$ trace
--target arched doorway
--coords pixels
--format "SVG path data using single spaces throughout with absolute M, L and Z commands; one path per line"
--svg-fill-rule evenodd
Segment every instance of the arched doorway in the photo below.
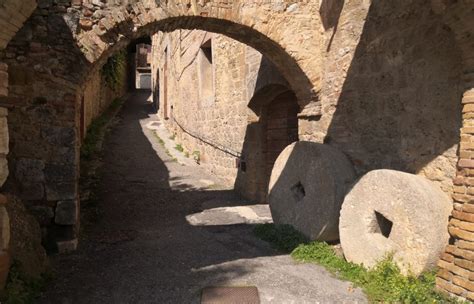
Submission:
M 265 142 L 264 150 L 265 160 L 265 178 L 264 176 L 265 194 L 268 189 L 268 184 L 272 170 L 276 160 L 285 147 L 298 140 L 298 116 L 299 109 L 296 97 L 293 91 L 286 91 L 277 96 L 266 106 L 263 118 L 264 122 Z
M 298 129 L 298 114 L 300 110 L 295 94 L 285 84 L 270 83 L 260 88 L 254 95 L 247 106 L 254 112 L 255 116 L 248 118 L 250 122 L 247 127 L 244 145 L 242 149 L 242 161 L 245 167 L 240 166 L 234 187 L 242 196 L 260 203 L 267 203 L 267 196 L 269 180 L 273 166 L 277 158 L 284 148 L 293 142 L 299 140 Z
M 266 107 L 263 118 L 264 120 L 265 144 L 264 148 L 265 162 L 265 193 L 267 192 L 268 184 L 274 164 L 280 153 L 290 144 L 298 140 L 298 120 L 297 115 L 299 111 L 299 108 L 295 94 L 291 91 L 286 91 L 275 97 Z

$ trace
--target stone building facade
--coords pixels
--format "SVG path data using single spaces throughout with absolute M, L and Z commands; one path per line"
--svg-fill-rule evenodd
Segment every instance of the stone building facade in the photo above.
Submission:
M 201 164 L 214 174 L 221 177 L 249 198 L 263 202 L 265 199 L 269 173 L 266 167 L 266 144 L 264 118 L 261 117 L 268 107 L 261 98 L 253 99 L 251 108 L 249 105 L 256 92 L 264 92 L 268 95 L 280 93 L 291 92 L 288 84 L 271 62 L 254 49 L 225 36 L 202 31 L 179 30 L 168 34 L 160 33 L 153 36 L 152 71 L 154 82 L 155 96 L 159 97 L 159 114 L 164 120 L 191 157 L 199 157 Z M 295 108 L 299 108 L 295 97 L 287 101 Z M 297 120 L 297 110 L 292 114 L 295 125 Z M 284 136 L 285 144 L 289 139 Z
M 262 160 L 262 151 L 277 151 L 284 141 L 268 145 L 269 139 L 281 136 L 283 128 L 286 140 L 294 140 L 296 114 L 298 139 L 324 142 L 339 149 L 349 156 L 359 174 L 378 168 L 390 168 L 422 175 L 439 184 L 444 191 L 452 195 L 455 209 L 450 226 L 452 241 L 441 261 L 437 285 L 448 292 L 473 300 L 474 290 L 473 200 L 472 181 L 474 163 L 472 125 L 474 76 L 473 43 L 474 27 L 473 4 L 469 1 L 428 0 L 424 1 L 315 0 L 301 1 L 240 0 L 236 1 L 211 0 L 201 1 L 178 0 L 164 1 L 145 0 L 127 1 L 67 0 L 38 1 L 38 8 L 34 11 L 35 1 L 9 1 L 0 3 L 0 16 L 8 16 L 9 24 L 2 24 L 0 34 L 0 91 L 2 104 L 8 105 L 10 187 L 33 206 L 58 210 L 70 220 L 59 223 L 58 239 L 70 240 L 77 222 L 79 163 L 83 91 L 95 91 L 90 86 L 108 57 L 135 39 L 163 32 L 154 37 L 157 73 L 160 69 L 171 72 L 157 74 L 162 107 L 160 112 L 191 152 L 200 151 L 208 169 L 228 176 L 244 194 L 260 200 L 266 169 L 272 161 Z M 221 34 L 240 42 L 221 36 L 186 30 L 201 30 Z M 196 82 L 198 88 L 184 87 L 184 80 Z M 192 102 L 188 110 L 183 104 L 187 95 Z M 286 106 L 294 98 L 298 106 Z M 184 120 L 192 107 L 192 119 Z M 5 87 L 8 66 L 8 93 Z M 277 107 L 268 107 L 274 100 Z M 214 79 L 212 86 L 205 80 Z
M 349 6 L 340 13 L 339 22 L 351 25 L 349 30 L 341 26 L 336 32 L 328 31 L 326 38 L 326 49 L 319 97 L 322 105 L 322 116 L 320 120 L 310 121 L 304 118 L 299 120 L 299 133 L 293 138 L 328 143 L 349 155 L 359 174 L 378 168 L 388 168 L 422 175 L 439 184 L 445 192 L 452 194 L 456 169 L 459 132 L 461 124 L 461 88 L 462 65 L 459 50 L 453 49 L 454 38 L 439 18 L 423 8 L 421 3 L 408 9 L 395 5 L 375 4 L 369 9 L 370 22 L 362 22 L 367 17 L 355 13 Z M 265 136 L 258 128 L 259 122 L 266 125 L 262 105 L 272 108 L 273 96 L 262 96 L 261 90 L 275 91 L 275 87 L 280 86 L 291 92 L 291 87 L 275 66 L 265 57 L 250 47 L 221 35 L 202 32 L 178 31 L 167 34 L 155 34 L 153 50 L 155 85 L 160 97 L 160 114 L 170 125 L 188 152 L 199 151 L 204 165 L 219 176 L 225 176 L 231 182 L 237 181 L 246 184 L 244 192 L 257 183 L 267 184 L 256 173 L 267 170 L 261 164 L 266 162 L 257 155 L 266 153 Z M 203 51 L 208 43 L 212 51 L 212 71 L 205 81 L 211 82 L 212 93 L 208 96 L 203 95 Z M 404 13 L 406 35 L 394 26 Z M 251 173 L 236 169 L 238 162 L 245 162 Z M 295 120 L 300 110 L 299 106 L 293 115 Z M 425 48 L 426 42 L 437 48 Z M 253 195 L 255 200 L 263 195 Z

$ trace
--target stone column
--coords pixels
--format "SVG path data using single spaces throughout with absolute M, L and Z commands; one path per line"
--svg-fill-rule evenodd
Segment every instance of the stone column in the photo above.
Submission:
M 445 253 L 442 254 L 441 259 L 438 264 L 440 268 L 436 281 L 438 287 L 454 295 L 469 299 L 474 301 L 474 83 L 468 87 L 463 96 L 463 112 L 462 110 L 463 125 L 461 131 L 461 138 L 457 176 L 454 180 L 454 208 L 448 228 L 452 238 L 452 244 L 447 246 Z

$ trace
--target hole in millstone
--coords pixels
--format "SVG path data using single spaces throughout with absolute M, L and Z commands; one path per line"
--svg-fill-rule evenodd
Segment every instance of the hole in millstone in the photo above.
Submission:
M 376 211 L 374 211 L 376 220 L 376 227 L 374 232 L 380 233 L 381 234 L 387 238 L 389 238 L 392 229 L 393 223 L 393 222 L 388 219 L 380 213 Z
M 294 195 L 296 200 L 299 201 L 300 201 L 305 197 L 306 193 L 305 194 L 305 189 L 301 182 L 299 182 L 292 187 L 291 186 L 291 191 L 292 191 Z

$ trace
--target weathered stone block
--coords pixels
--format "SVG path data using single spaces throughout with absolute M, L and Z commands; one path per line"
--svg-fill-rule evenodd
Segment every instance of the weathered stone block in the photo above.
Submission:
M 59 201 L 56 206 L 55 223 L 59 225 L 73 225 L 77 223 L 78 219 L 79 210 L 78 205 L 78 201 L 76 200 L 69 200 L 65 201 Z
M 44 161 L 35 159 L 22 158 L 17 160 L 15 167 L 15 177 L 20 183 L 24 183 L 43 182 L 44 180 L 44 173 L 43 171 L 45 167 Z
M 288 146 L 280 155 L 274 165 L 270 181 L 268 198 L 273 219 L 276 224 L 290 224 L 312 240 L 320 240 L 329 241 L 338 239 L 339 212 L 346 193 L 355 178 L 355 174 L 352 165 L 345 155 L 330 146 L 311 142 L 297 142 Z
M 391 253 L 396 263 L 404 273 L 411 272 L 416 275 L 434 266 L 448 243 L 449 235 L 447 229 L 448 221 L 452 208 L 452 204 L 448 196 L 435 184 L 420 176 L 391 170 L 376 170 L 368 173 L 356 182 L 346 197 L 342 207 L 339 227 L 341 243 L 345 256 L 349 261 L 371 267 Z
M 65 146 L 69 146 L 75 143 L 75 132 L 74 128 L 62 127 L 44 127 L 41 132 L 42 137 L 49 143 L 53 145 Z
M 5 156 L 0 155 L 0 187 L 5 182 L 9 174 L 8 165 L 7 158 L 6 160 Z
M 51 224 L 52 220 L 54 217 L 54 212 L 52 208 L 51 207 L 43 206 L 34 206 L 29 208 L 30 212 L 34 215 L 36 219 L 40 224 L 42 226 L 47 226 Z
M 46 197 L 48 201 L 67 200 L 71 200 L 76 198 L 77 196 L 77 190 L 76 183 L 74 182 L 66 182 L 64 183 L 52 182 L 47 184 L 46 185 Z
M 23 200 L 40 200 L 44 198 L 44 196 L 45 192 L 43 183 L 34 183 L 26 182 L 21 184 L 21 193 L 20 195 Z
M 56 164 L 46 164 L 44 172 L 46 182 L 68 182 L 75 181 L 76 179 L 76 168 L 74 165 L 68 164 L 64 165 Z
M 58 253 L 62 254 L 63 253 L 68 253 L 77 250 L 78 242 L 77 238 L 72 240 L 70 240 L 60 241 L 56 242 L 58 251 Z

